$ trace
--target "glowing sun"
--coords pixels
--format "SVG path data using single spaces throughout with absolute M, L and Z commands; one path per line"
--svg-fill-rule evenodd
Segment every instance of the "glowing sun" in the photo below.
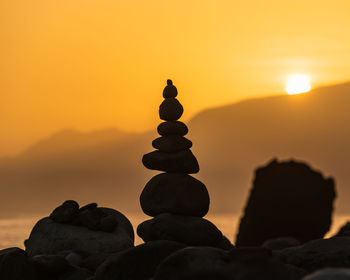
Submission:
M 310 77 L 304 74 L 295 74 L 290 76 L 289 76 L 287 81 L 286 90 L 287 94 L 292 95 L 294 95 L 302 93 L 309 92 L 311 89 L 310 81 Z

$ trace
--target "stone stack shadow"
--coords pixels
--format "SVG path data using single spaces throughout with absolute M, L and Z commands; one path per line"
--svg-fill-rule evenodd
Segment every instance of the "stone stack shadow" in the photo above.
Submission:
M 159 138 L 153 140 L 152 145 L 157 150 L 144 155 L 142 161 L 145 167 L 152 170 L 157 170 L 166 172 L 154 176 L 145 186 L 140 197 L 140 203 L 144 213 L 154 218 L 141 223 L 138 227 L 137 232 L 140 237 L 146 242 L 156 240 L 168 240 L 180 242 L 190 246 L 217 246 L 223 239 L 222 234 L 216 226 L 209 221 L 203 218 L 208 213 L 210 200 L 206 185 L 188 174 L 199 173 L 199 166 L 196 158 L 191 151 L 192 143 L 190 140 L 184 137 L 188 132 L 187 126 L 182 122 L 178 121 L 183 113 L 183 107 L 177 99 L 177 89 L 169 79 L 163 93 L 164 100 L 159 107 L 159 113 L 160 119 L 165 120 L 158 127 Z

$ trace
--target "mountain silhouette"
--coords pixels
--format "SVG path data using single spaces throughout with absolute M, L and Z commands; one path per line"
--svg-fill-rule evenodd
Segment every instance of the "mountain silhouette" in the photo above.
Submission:
M 350 134 L 350 111 L 348 107 L 350 103 L 350 82 L 337 85 L 319 88 L 308 93 L 293 96 L 281 95 L 257 99 L 252 99 L 221 107 L 205 110 L 193 117 L 188 124 L 190 131 L 188 138 L 194 142 L 193 150 L 200 163 L 201 171 L 197 177 L 207 185 L 211 198 L 211 212 L 240 212 L 247 198 L 255 168 L 266 163 L 275 157 L 282 159 L 293 158 L 308 162 L 313 168 L 321 170 L 326 176 L 331 175 L 335 178 L 338 195 L 336 206 L 337 212 L 350 212 L 350 206 L 346 201 L 350 194 L 350 176 L 348 169 Z M 156 136 L 156 132 L 142 133 L 127 133 L 113 129 L 109 129 L 88 133 L 82 133 L 72 130 L 60 132 L 45 140 L 39 142 L 16 157 L 0 159 L 0 214 L 14 214 L 47 211 L 66 199 L 79 199 L 82 203 L 96 201 L 123 211 L 140 211 L 138 197 L 145 184 L 155 173 L 144 168 L 141 162 L 142 155 L 152 150 L 150 143 Z

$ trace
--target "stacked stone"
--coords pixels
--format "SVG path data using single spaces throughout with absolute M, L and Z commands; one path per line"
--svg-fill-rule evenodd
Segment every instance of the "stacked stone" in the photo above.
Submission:
M 199 171 L 199 166 L 196 158 L 191 151 L 192 143 L 190 140 L 184 137 L 188 132 L 187 125 L 177 120 L 183 115 L 183 108 L 180 102 L 176 99 L 177 89 L 169 79 L 163 93 L 164 100 L 159 107 L 159 116 L 164 121 L 158 127 L 158 132 L 161 136 L 153 141 L 152 146 L 157 150 L 143 156 L 142 160 L 145 167 L 152 170 L 157 170 L 166 172 L 154 176 L 146 185 L 140 197 L 140 203 L 144 213 L 155 218 L 141 223 L 138 227 L 137 231 L 139 236 L 146 242 L 156 240 L 170 240 L 184 243 L 188 245 L 203 245 L 214 246 L 222 241 L 222 233 L 210 222 L 202 217 L 206 215 L 209 209 L 209 194 L 204 184 L 190 175 Z

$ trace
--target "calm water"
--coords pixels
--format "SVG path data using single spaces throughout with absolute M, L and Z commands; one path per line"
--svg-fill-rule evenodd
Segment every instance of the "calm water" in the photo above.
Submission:
M 38 221 L 40 217 L 29 217 L 27 218 L 5 219 L 0 219 L 0 249 L 11 247 L 17 247 L 24 248 L 23 241 L 28 238 L 32 228 L 37 221 Z M 215 223 L 216 226 L 233 242 L 239 220 L 239 215 L 231 214 L 217 214 L 215 215 L 208 215 L 206 218 Z M 329 236 L 335 233 L 339 228 L 342 225 L 347 221 L 350 220 L 350 215 L 337 215 L 334 219 L 331 231 L 326 235 Z M 146 219 L 148 219 L 146 216 L 138 214 L 129 214 L 127 215 L 133 224 L 135 230 L 137 225 Z M 136 237 L 136 243 L 138 244 L 143 241 Z

